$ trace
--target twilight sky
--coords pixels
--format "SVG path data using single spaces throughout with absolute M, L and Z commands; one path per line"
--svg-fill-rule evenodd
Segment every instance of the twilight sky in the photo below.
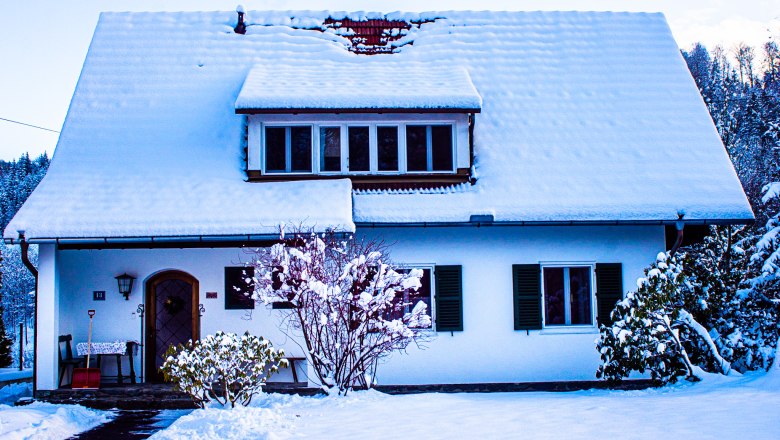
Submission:
M 247 9 L 317 9 L 389 12 L 399 10 L 416 11 L 462 9 L 473 9 L 475 2 L 471 0 L 260 0 L 83 0 L 73 1 L 51 0 L 6 1 L 0 8 L 0 107 L 0 118 L 15 120 L 60 131 L 100 11 L 172 11 L 195 10 L 234 10 L 239 2 Z M 780 38 L 780 9 L 775 0 L 622 0 L 479 0 L 479 9 L 500 10 L 595 10 L 664 12 L 679 45 L 685 49 L 696 41 L 702 41 L 709 47 L 722 43 L 727 49 L 742 41 L 758 47 L 770 37 Z M 10 160 L 27 151 L 34 157 L 46 150 L 51 156 L 57 141 L 57 134 L 0 120 L 0 159 Z

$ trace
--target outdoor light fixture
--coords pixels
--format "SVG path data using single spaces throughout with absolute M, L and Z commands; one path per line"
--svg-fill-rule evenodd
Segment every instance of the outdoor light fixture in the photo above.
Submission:
M 132 290 L 133 284 L 135 277 L 131 276 L 126 273 L 115 277 L 118 283 L 119 294 L 120 292 L 125 298 L 127 301 Z

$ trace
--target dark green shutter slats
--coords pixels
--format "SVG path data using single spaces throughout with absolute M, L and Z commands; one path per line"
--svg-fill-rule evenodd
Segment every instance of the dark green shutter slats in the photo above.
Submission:
M 462 266 L 458 265 L 452 265 L 450 266 L 436 266 L 434 270 L 436 285 L 436 294 L 435 298 L 436 304 L 436 331 L 463 331 L 462 276 Z
M 596 265 L 596 289 L 597 311 L 597 321 L 599 325 L 611 325 L 612 321 L 610 315 L 615 306 L 615 304 L 623 298 L 622 263 L 600 263 Z
M 541 267 L 537 264 L 521 264 L 512 266 L 513 271 L 514 305 L 514 326 L 515 330 L 521 330 L 542 329 L 542 315 L 541 302 L 542 298 L 541 289 Z

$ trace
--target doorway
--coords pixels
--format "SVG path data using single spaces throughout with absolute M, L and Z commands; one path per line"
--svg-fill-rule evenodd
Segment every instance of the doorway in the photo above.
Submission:
M 145 363 L 146 382 L 159 383 L 163 382 L 163 376 L 159 370 L 165 359 L 165 354 L 171 345 L 185 344 L 189 339 L 198 340 L 200 327 L 199 316 L 199 292 L 198 281 L 193 276 L 181 271 L 170 270 L 156 274 L 146 282 L 146 329 L 145 346 L 146 350 Z

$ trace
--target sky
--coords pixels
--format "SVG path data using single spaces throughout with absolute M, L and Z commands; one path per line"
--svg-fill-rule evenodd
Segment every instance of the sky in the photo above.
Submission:
M 62 126 L 100 11 L 153 11 L 232 10 L 241 2 L 247 10 L 324 9 L 346 11 L 410 11 L 474 9 L 475 2 L 481 9 L 498 10 L 560 10 L 631 11 L 664 12 L 678 44 L 685 49 L 698 40 L 710 47 L 720 44 L 729 49 L 741 41 L 759 48 L 770 36 L 780 39 L 780 7 L 775 0 L 548 0 L 436 0 L 237 0 L 233 1 L 201 0 L 83 0 L 73 1 L 51 0 L 5 0 L 0 8 L 0 146 L 0 160 L 17 159 L 24 151 L 35 157 L 45 151 L 52 156 L 59 134 L 1 120 L 8 119 L 59 131 Z

